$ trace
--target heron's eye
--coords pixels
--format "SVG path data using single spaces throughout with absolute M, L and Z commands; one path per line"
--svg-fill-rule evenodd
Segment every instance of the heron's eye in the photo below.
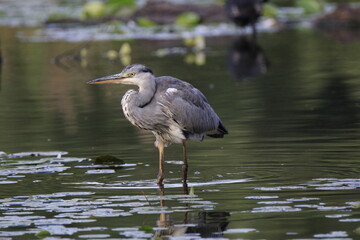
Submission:
M 131 72 L 133 73 L 129 73 L 128 76 L 128 77 L 132 77 L 135 76 L 135 73 Z

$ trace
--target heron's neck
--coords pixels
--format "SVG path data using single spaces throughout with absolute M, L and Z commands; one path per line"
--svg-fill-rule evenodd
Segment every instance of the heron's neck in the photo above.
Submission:
M 156 91 L 156 83 L 155 78 L 152 79 L 147 81 L 139 85 L 139 90 L 137 96 L 136 102 L 136 106 L 140 107 L 144 107 L 149 104 L 152 100 Z

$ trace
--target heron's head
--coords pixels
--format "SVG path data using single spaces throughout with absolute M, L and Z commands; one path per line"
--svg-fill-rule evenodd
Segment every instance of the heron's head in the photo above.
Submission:
M 133 64 L 124 68 L 121 73 L 116 74 L 100 78 L 86 82 L 89 84 L 96 84 L 113 83 L 117 83 L 133 85 L 138 85 L 138 86 L 142 85 L 142 82 L 152 80 L 154 77 L 153 73 L 151 69 L 143 65 L 139 64 Z

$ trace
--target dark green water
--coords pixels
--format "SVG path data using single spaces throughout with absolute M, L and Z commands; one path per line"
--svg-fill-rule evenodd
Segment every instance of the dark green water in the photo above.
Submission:
M 360 234 L 360 168 L 360 42 L 342 43 L 310 30 L 292 30 L 275 33 L 260 34 L 257 44 L 234 38 L 220 38 L 206 39 L 206 49 L 198 56 L 204 64 L 186 63 L 197 57 L 177 54 L 157 58 L 154 53 L 161 48 L 183 47 L 182 41 L 129 41 L 132 48 L 131 62 L 144 64 L 152 68 L 156 75 L 171 75 L 190 82 L 203 92 L 230 132 L 224 139 L 206 139 L 203 143 L 194 142 L 188 143 L 190 195 L 184 195 L 181 180 L 181 147 L 175 144 L 166 149 L 166 176 L 164 193 L 158 190 L 155 183 L 158 168 L 157 151 L 153 146 L 153 136 L 138 130 L 125 120 L 120 107 L 120 99 L 128 88 L 120 85 L 88 86 L 85 81 L 119 72 L 123 67 L 120 61 L 110 61 L 105 57 L 107 50 L 118 50 L 124 42 L 118 41 L 90 42 L 87 46 L 87 53 L 80 61 L 76 50 L 55 65 L 52 58 L 77 47 L 82 43 L 50 42 L 27 42 L 18 40 L 16 29 L 1 28 L 0 150 L 7 153 L 65 151 L 68 155 L 42 156 L 0 156 L 0 239 L 36 239 L 35 234 L 43 230 L 51 233 L 52 239 L 84 239 L 159 238 L 198 239 L 206 237 L 240 239 L 358 239 Z M 96 166 L 87 158 L 110 154 L 124 160 L 129 166 L 115 169 Z

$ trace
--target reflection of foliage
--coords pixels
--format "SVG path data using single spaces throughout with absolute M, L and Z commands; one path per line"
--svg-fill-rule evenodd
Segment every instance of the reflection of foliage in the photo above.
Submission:
M 52 62 L 61 68 L 68 71 L 76 69 L 80 66 L 82 68 L 88 67 L 87 66 L 88 62 L 87 61 L 88 50 L 89 44 L 85 43 L 78 46 L 72 49 L 66 51 L 58 55 L 52 59 Z

